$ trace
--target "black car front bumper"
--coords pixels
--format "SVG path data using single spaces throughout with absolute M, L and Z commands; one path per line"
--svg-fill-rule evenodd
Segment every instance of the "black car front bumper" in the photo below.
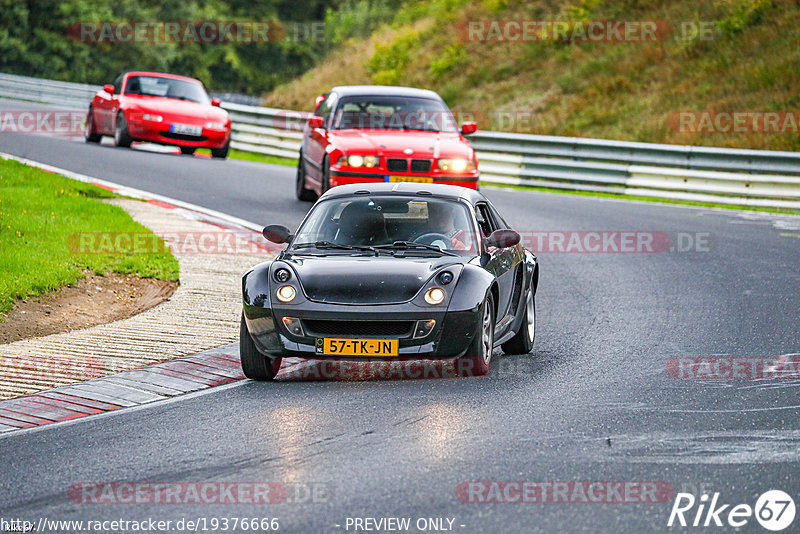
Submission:
M 292 357 L 334 359 L 348 358 L 359 359 L 385 359 L 385 357 L 365 356 L 345 356 L 324 355 L 316 352 L 316 344 L 319 337 L 344 338 L 399 339 L 399 354 L 390 359 L 421 358 L 450 358 L 459 356 L 465 352 L 475 336 L 481 319 L 479 308 L 437 311 L 421 309 L 411 304 L 357 306 L 327 304 L 308 301 L 301 306 L 269 307 L 250 304 L 245 301 L 244 311 L 247 327 L 259 351 L 270 357 Z M 324 334 L 312 331 L 307 325 L 323 322 L 328 325 L 362 322 L 378 323 L 404 321 L 412 324 L 433 318 L 437 323 L 426 336 L 414 338 L 414 328 L 403 334 L 397 335 L 376 334 L 354 335 L 351 328 L 343 328 L 341 335 L 326 327 Z M 284 324 L 283 317 L 299 319 L 304 326 L 304 336 L 292 334 Z

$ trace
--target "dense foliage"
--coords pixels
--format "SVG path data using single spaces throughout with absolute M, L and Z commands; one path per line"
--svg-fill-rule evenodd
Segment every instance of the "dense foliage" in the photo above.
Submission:
M 308 69 L 325 46 L 324 39 L 304 39 L 300 30 L 279 41 L 263 43 L 165 42 L 86 43 L 70 33 L 70 28 L 81 22 L 117 21 L 268 21 L 308 28 L 311 24 L 324 22 L 326 10 L 337 2 L 277 0 L 187 0 L 176 2 L 157 0 L 0 0 L 0 72 L 88 83 L 107 83 L 121 70 L 143 69 L 173 72 L 198 77 L 211 89 L 252 94 L 260 94 Z

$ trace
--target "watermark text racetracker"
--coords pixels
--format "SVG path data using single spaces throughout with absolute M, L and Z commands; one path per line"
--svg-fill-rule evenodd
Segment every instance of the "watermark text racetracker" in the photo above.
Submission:
M 329 502 L 333 494 L 332 488 L 328 484 L 320 483 L 284 483 L 272 481 L 264 482 L 243 481 L 235 482 L 208 481 L 167 482 L 116 481 L 78 482 L 71 485 L 68 492 L 71 501 L 76 504 L 85 505 L 185 505 L 189 504 L 210 505 L 258 505 L 281 504 L 319 504 Z
M 669 502 L 674 494 L 672 484 L 662 481 L 565 481 L 465 481 L 456 486 L 456 495 L 460 502 L 482 504 L 498 503 L 519 504 L 582 503 L 609 504 L 636 504 Z
M 70 234 L 66 243 L 72 252 L 83 254 L 164 254 L 168 252 L 179 254 L 263 254 L 280 252 L 285 246 L 268 243 L 259 233 L 250 231 L 212 231 L 208 232 L 177 232 L 156 234 L 132 232 L 78 232 Z M 535 253 L 628 253 L 708 252 L 712 250 L 713 241 L 710 232 L 676 232 L 671 234 L 663 231 L 611 230 L 568 230 L 544 231 L 520 231 L 521 244 Z
M 29 134 L 44 134 L 70 136 L 81 136 L 84 132 L 86 115 L 85 111 L 63 110 L 0 110 L 0 133 Z
M 256 20 L 178 20 L 168 21 L 146 20 L 129 20 L 107 21 L 75 21 L 68 27 L 67 34 L 74 41 L 86 44 L 123 44 L 192 43 L 212 44 L 227 43 L 249 44 L 254 43 L 276 43 L 284 41 L 299 42 L 311 41 L 322 42 L 325 37 L 325 26 L 323 22 L 314 21 L 285 23 L 278 21 Z
M 787 379 L 800 380 L 800 354 L 771 357 L 678 357 L 672 358 L 667 362 L 666 369 L 668 376 L 674 379 L 683 380 L 766 380 Z
M 670 113 L 667 117 L 667 125 L 673 132 L 682 133 L 763 134 L 795 134 L 800 133 L 800 111 L 795 110 L 783 111 L 735 110 L 724 111 L 706 110 L 683 110 Z

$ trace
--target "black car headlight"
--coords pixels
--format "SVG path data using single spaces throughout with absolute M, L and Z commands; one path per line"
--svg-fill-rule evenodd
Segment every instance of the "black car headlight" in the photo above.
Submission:
M 425 294 L 424 298 L 427 303 L 432 305 L 436 305 L 441 304 L 444 300 L 446 296 L 445 291 L 441 288 L 437 287 L 433 287 L 428 290 Z

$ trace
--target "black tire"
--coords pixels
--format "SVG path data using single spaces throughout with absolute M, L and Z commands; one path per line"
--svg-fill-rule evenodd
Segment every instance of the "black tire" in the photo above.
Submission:
M 230 144 L 230 139 L 222 148 L 216 149 L 212 148 L 211 153 L 213 158 L 219 158 L 223 159 L 227 158 L 229 152 Z
M 457 375 L 461 377 L 483 376 L 489 373 L 494 342 L 495 316 L 493 297 L 490 291 L 479 310 L 481 318 L 474 338 L 464 356 L 459 357 L 456 361 L 456 367 Z
M 531 288 L 529 287 L 525 297 L 525 303 L 522 322 L 519 330 L 515 336 L 501 346 L 504 353 L 509 354 L 526 354 L 530 353 L 533 347 L 535 339 L 535 327 L 536 323 L 535 316 L 535 297 Z
M 271 359 L 259 352 L 256 347 L 248 331 L 244 315 L 242 313 L 240 328 L 240 359 L 244 375 L 248 378 L 258 381 L 268 381 L 274 379 L 280 368 L 282 359 L 281 358 Z
M 313 190 L 306 188 L 306 181 L 305 166 L 303 160 L 303 155 L 301 151 L 299 157 L 296 176 L 296 196 L 299 201 L 312 201 L 316 200 L 317 196 Z
M 187 147 L 181 146 L 179 147 L 181 154 L 186 155 L 193 155 L 196 150 L 196 147 Z
M 94 114 L 92 108 L 90 108 L 87 114 L 85 130 L 85 135 L 84 135 L 86 143 L 99 143 L 102 137 L 96 130 L 96 126 L 94 120 Z
M 129 134 L 125 117 L 123 112 L 119 112 L 116 119 L 114 136 L 115 146 L 120 147 L 130 147 L 133 141 Z

